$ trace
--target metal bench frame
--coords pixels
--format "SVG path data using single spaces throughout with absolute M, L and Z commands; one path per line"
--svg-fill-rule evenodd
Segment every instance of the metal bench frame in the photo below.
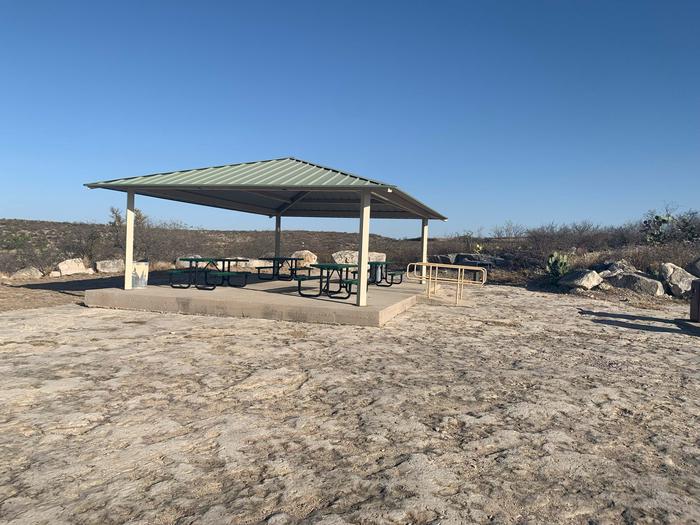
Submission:
M 185 289 L 190 288 L 194 281 L 194 269 L 174 269 L 168 271 L 169 284 L 172 288 Z M 174 282 L 173 277 L 176 275 L 187 275 L 187 282 Z
M 309 275 L 296 275 L 292 278 L 297 281 L 297 290 L 299 295 L 303 297 L 309 297 L 313 298 L 321 296 L 323 291 L 323 283 L 320 275 L 315 276 Z M 313 280 L 319 280 L 319 288 L 318 293 L 306 293 L 302 292 L 302 282 L 312 281 Z
M 383 279 L 375 282 L 374 285 L 381 287 L 390 287 L 396 284 L 402 284 L 405 272 L 406 271 L 400 270 L 387 270 Z M 400 276 L 398 280 L 395 279 L 397 275 Z M 382 285 L 382 282 L 387 283 Z

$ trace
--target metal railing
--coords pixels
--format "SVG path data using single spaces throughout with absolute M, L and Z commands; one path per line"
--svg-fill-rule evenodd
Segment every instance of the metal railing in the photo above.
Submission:
M 455 285 L 455 306 L 462 299 L 464 286 L 467 285 L 475 285 L 482 286 L 486 283 L 487 277 L 487 271 L 484 267 L 424 262 L 418 262 L 414 263 L 408 263 L 406 271 L 406 278 L 410 281 L 416 281 L 426 285 L 426 294 L 428 298 L 437 293 L 437 283 L 447 283 Z M 474 276 L 474 278 L 465 279 L 466 272 Z

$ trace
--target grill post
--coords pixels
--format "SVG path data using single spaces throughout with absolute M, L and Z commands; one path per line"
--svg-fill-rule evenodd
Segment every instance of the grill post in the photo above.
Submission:
M 700 322 L 700 279 L 692 281 L 692 285 L 691 304 L 690 309 L 690 320 L 694 322 Z

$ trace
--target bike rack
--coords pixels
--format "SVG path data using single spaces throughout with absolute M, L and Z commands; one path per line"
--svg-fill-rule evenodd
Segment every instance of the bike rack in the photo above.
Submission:
M 410 281 L 417 281 L 422 284 L 426 284 L 426 294 L 428 298 L 435 294 L 437 290 L 437 282 L 455 284 L 456 288 L 455 293 L 455 306 L 462 300 L 464 285 L 475 285 L 482 286 L 486 283 L 487 277 L 487 271 L 484 267 L 449 264 L 422 262 L 408 263 L 406 271 L 406 278 Z M 465 272 L 473 273 L 475 277 L 480 273 L 480 279 L 465 279 Z

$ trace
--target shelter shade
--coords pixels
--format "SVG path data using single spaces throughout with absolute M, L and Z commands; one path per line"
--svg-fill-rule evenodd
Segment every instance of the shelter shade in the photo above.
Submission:
M 372 218 L 421 219 L 446 219 L 445 217 L 399 189 L 395 186 L 293 158 L 274 160 L 165 173 L 111 180 L 86 184 L 90 188 L 100 188 L 131 192 L 145 196 L 270 216 L 358 218 L 362 206 L 361 197 L 366 191 L 370 193 Z

